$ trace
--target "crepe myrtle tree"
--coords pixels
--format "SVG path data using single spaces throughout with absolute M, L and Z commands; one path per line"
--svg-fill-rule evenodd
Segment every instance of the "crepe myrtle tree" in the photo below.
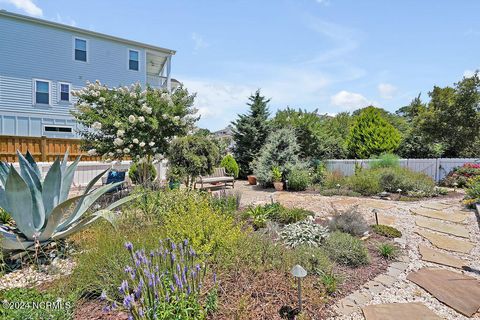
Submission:
M 135 162 L 150 164 L 162 159 L 172 139 L 178 136 L 184 136 L 193 129 L 195 124 L 198 120 L 197 111 L 193 106 L 195 95 L 190 93 L 182 86 L 171 93 L 164 89 L 155 89 L 149 86 L 142 88 L 138 83 L 127 87 L 109 88 L 98 81 L 94 83 L 87 83 L 87 87 L 71 93 L 78 98 L 73 115 L 82 128 L 79 133 L 83 140 L 82 148 L 90 155 L 100 155 L 105 162 L 130 158 Z M 148 166 L 144 164 L 143 168 L 148 170 Z

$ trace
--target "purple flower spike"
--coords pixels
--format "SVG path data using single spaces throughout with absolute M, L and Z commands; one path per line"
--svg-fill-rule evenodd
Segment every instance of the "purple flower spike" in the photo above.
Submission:
M 172 251 L 176 249 L 176 244 L 172 242 L 171 245 L 171 247 Z
M 188 245 L 188 239 L 185 239 L 183 243 L 184 247 L 187 247 Z
M 105 301 L 107 297 L 106 292 L 107 291 L 102 291 L 100 298 L 100 300 L 104 301 L 104 299 Z
M 133 270 L 130 266 L 126 266 L 124 270 L 125 274 L 126 272 L 127 274 L 132 272 Z
M 175 290 L 175 289 L 173 285 L 174 284 L 170 284 L 170 289 L 173 293 Z
M 110 312 L 111 309 L 110 306 L 106 305 L 108 306 L 106 306 L 103 308 L 103 312 L 107 313 Z
M 124 246 L 125 246 L 125 248 L 131 252 L 133 249 L 133 244 L 130 242 L 126 242 Z
M 216 284 L 217 278 L 216 279 L 216 274 L 214 271 L 213 276 L 213 280 L 214 284 Z
M 111 310 L 113 310 L 117 309 L 118 306 L 116 302 L 114 301 L 111 306 Z
M 134 301 L 134 296 L 132 295 L 126 295 L 124 298 L 123 303 L 124 307 L 130 310 L 132 308 Z
M 119 291 L 120 293 L 125 295 L 128 294 L 128 282 L 125 280 L 123 280 L 121 286 L 119 287 Z
M 182 282 L 179 277 L 175 274 L 174 275 L 174 279 L 176 283 L 177 286 L 180 290 L 183 289 L 183 286 Z

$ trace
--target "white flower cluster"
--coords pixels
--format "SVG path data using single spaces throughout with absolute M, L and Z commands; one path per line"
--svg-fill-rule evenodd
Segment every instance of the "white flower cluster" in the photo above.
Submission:
M 92 128 L 95 130 L 101 130 L 102 126 L 103 125 L 99 122 L 97 121 L 92 124 Z

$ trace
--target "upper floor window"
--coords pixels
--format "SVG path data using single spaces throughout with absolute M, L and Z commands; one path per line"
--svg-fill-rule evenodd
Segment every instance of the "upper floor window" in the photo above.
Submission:
M 139 52 L 135 50 L 129 50 L 129 70 L 133 70 L 138 71 L 139 69 Z
M 59 97 L 61 102 L 69 102 L 70 100 L 70 84 L 68 83 L 61 83 L 60 81 L 59 86 Z
M 35 104 L 50 104 L 50 81 L 42 80 L 36 80 L 34 81 L 35 85 Z
M 74 57 L 75 55 L 75 60 L 79 61 L 83 61 L 86 62 L 87 60 L 87 40 L 78 38 L 75 38 L 74 41 L 75 48 Z

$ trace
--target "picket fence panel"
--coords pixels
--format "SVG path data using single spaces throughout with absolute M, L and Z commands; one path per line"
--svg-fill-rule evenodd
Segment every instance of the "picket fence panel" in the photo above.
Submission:
M 436 158 L 434 159 L 399 159 L 400 166 L 410 169 L 417 172 L 422 172 L 431 177 L 437 182 L 444 178 L 451 170 L 466 163 L 480 163 L 480 158 Z M 345 176 L 352 176 L 355 172 L 355 164 L 364 168 L 368 168 L 369 163 L 376 160 L 368 159 L 336 159 L 334 160 L 326 160 L 325 162 L 326 166 L 329 171 L 336 171 L 341 173 Z
M 79 163 L 76 172 L 75 171 L 72 187 L 83 187 L 87 185 L 92 179 L 103 171 L 110 168 L 121 171 L 127 171 L 130 167 L 132 161 L 125 161 L 109 163 L 104 162 L 92 161 L 84 161 Z M 167 161 L 165 160 L 155 164 L 157 171 L 158 176 L 161 181 L 166 180 L 167 166 Z M 38 162 L 37 164 L 42 175 L 44 177 L 52 164 L 52 162 Z M 13 163 L 14 167 L 19 168 L 19 163 Z M 101 179 L 100 181 L 96 184 L 101 184 Z

